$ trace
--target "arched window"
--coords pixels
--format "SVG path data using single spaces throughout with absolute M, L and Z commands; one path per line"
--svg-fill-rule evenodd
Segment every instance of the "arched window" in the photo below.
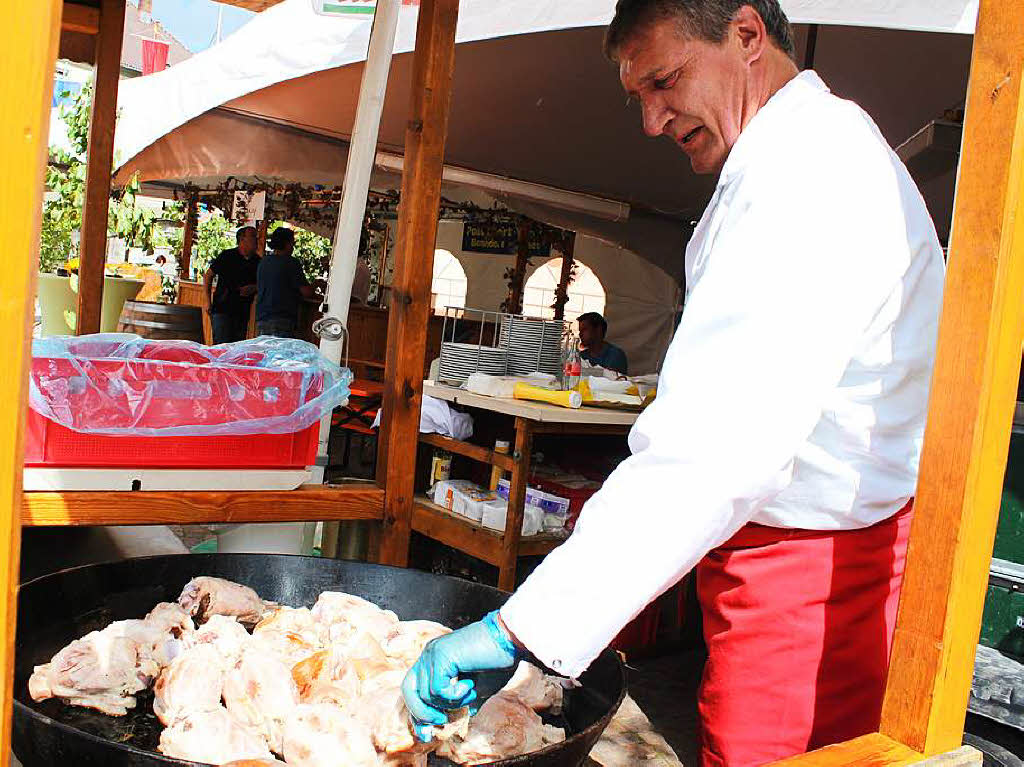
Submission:
M 467 278 L 464 270 L 459 260 L 450 252 L 439 248 L 434 255 L 432 283 L 431 287 L 433 308 L 435 313 L 443 313 L 446 307 L 464 307 L 467 293 Z
M 533 273 L 528 279 L 524 288 L 524 313 L 531 316 L 552 318 L 554 314 L 553 304 L 562 269 L 562 258 L 552 258 Z M 604 313 L 606 298 L 605 290 L 595 273 L 578 259 L 575 263 L 575 275 L 568 289 L 568 301 L 565 308 L 565 319 L 572 322 L 581 314 L 588 312 Z

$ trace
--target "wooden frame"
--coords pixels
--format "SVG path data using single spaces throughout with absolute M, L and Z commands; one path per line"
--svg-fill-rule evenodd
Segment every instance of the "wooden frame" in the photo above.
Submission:
M 915 519 L 880 732 L 781 762 L 786 765 L 978 764 L 980 754 L 959 748 L 1005 462 L 1024 328 L 1024 212 L 1020 210 L 1024 179 L 1023 30 L 1018 23 L 1024 0 L 981 0 L 968 100 L 953 239 Z M 421 8 L 414 65 L 413 112 L 408 133 L 403 205 L 387 368 L 388 488 L 384 491 L 382 559 L 404 564 L 413 517 L 410 455 L 415 444 L 429 288 L 432 247 L 450 90 L 458 0 L 425 0 Z M 0 145 L 5 156 L 5 182 L 0 188 L 0 228 L 11 255 L 0 263 L 0 345 L 8 352 L 0 383 L 6 401 L 24 403 L 40 205 L 52 77 L 62 19 L 60 0 L 37 0 L 11 5 L 10 28 L 18 30 L 5 51 L 8 114 L 0 124 Z M 54 522 L 68 508 L 64 524 L 111 520 L 124 497 L 22 496 L 21 485 L 23 416 L 19 407 L 0 410 L 6 428 L 0 428 L 0 527 L 5 538 L 1 600 L 7 632 L 0 646 L 4 691 L 0 739 L 0 767 L 9 759 L 12 672 L 20 526 L 23 509 L 28 522 Z M 237 498 L 290 502 L 267 493 L 164 496 L 158 519 L 241 519 Z M 368 490 L 338 499 L 338 518 L 372 518 L 382 490 Z M 141 514 L 133 522 L 155 521 L 154 515 Z

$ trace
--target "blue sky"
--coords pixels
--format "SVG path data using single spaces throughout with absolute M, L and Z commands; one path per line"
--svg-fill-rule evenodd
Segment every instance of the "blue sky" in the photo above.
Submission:
M 211 0 L 153 0 L 153 16 L 157 20 L 189 49 L 193 52 L 199 52 L 209 47 L 214 40 L 219 9 L 223 8 L 222 37 L 227 36 L 245 24 L 254 14 L 239 8 L 222 5 Z

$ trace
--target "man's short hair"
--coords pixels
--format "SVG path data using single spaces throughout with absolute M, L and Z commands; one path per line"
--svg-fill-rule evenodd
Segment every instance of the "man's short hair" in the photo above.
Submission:
M 295 235 L 292 229 L 282 226 L 275 230 L 271 235 L 269 244 L 272 250 L 283 250 L 287 245 L 295 241 Z
M 257 231 L 255 227 L 247 225 L 239 228 L 236 232 L 236 244 L 240 244 L 242 238 L 247 231 L 251 231 L 255 235 L 257 235 Z
M 614 17 L 606 32 L 604 47 L 605 53 L 610 59 L 615 59 L 621 46 L 640 29 L 648 24 L 674 18 L 680 23 L 683 33 L 692 38 L 720 44 L 725 38 L 728 26 L 741 7 L 749 5 L 761 16 L 770 37 L 779 48 L 791 57 L 795 56 L 792 29 L 778 0 L 618 0 Z
M 588 312 L 580 315 L 577 319 L 577 323 L 586 323 L 592 326 L 600 329 L 602 336 L 607 335 L 607 323 L 604 317 L 600 314 L 596 312 Z

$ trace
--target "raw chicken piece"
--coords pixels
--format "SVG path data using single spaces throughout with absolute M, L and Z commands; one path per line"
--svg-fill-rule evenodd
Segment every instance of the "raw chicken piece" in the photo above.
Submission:
M 427 643 L 435 638 L 451 632 L 450 628 L 436 622 L 423 620 L 402 621 L 395 625 L 385 638 L 382 647 L 385 653 L 390 657 L 400 661 L 407 666 L 412 666 L 419 657 Z
M 503 688 L 502 692 L 515 695 L 526 705 L 535 711 L 549 711 L 554 714 L 561 713 L 562 707 L 564 688 L 559 678 L 545 674 L 537 667 L 525 661 L 520 661 L 513 675 Z
M 285 765 L 286 763 L 275 758 L 271 759 L 247 759 L 229 762 L 221 767 L 273 767 L 276 765 Z
M 289 666 L 293 666 L 323 648 L 321 638 L 324 633 L 322 626 L 315 623 L 309 610 L 305 608 L 296 609 L 283 607 L 267 615 L 253 630 L 252 641 L 277 655 Z
M 273 758 L 262 736 L 255 730 L 236 721 L 223 707 L 212 710 L 187 714 L 162 731 L 158 748 L 160 752 L 170 757 L 218 765 L 240 760 L 265 760 L 272 763 Z
M 207 576 L 200 576 L 189 582 L 184 588 L 178 600 L 179 604 L 192 615 L 197 624 L 202 624 L 212 615 L 235 616 L 241 623 L 255 623 L 259 621 L 270 604 L 263 601 L 254 590 L 246 586 L 223 579 Z
M 398 622 L 397 615 L 391 611 L 383 610 L 373 603 L 356 596 L 340 592 L 323 592 L 318 599 L 311 611 L 313 619 L 329 630 L 327 638 L 331 641 L 346 641 L 360 633 L 367 632 L 380 642 L 385 638 Z
M 104 631 L 92 632 L 68 645 L 57 653 L 48 664 L 36 666 L 29 682 L 29 690 L 33 700 L 39 701 L 56 697 L 70 705 L 96 709 L 111 716 L 122 716 L 137 704 L 134 694 L 146 688 L 159 669 L 153 661 L 140 659 L 139 644 L 125 634 L 124 621 L 109 625 Z
M 115 632 L 135 642 L 138 646 L 140 670 L 148 676 L 147 685 L 158 675 L 160 670 L 165 667 L 186 648 L 190 633 L 182 631 L 175 617 L 169 621 L 166 614 L 159 614 L 151 619 L 118 621 L 109 625 L 105 631 Z
M 526 705 L 515 695 L 501 691 L 483 703 L 478 713 L 469 720 L 468 731 L 464 737 L 455 737 L 441 743 L 437 751 L 439 755 L 461 764 L 480 764 L 533 752 L 565 739 L 564 730 L 543 723 L 539 715 Z
M 197 645 L 176 658 L 169 666 L 162 671 L 154 687 L 153 711 L 166 727 L 182 716 L 220 708 L 225 675 L 224 660 L 211 643 Z
M 409 716 L 400 687 L 393 687 L 378 690 L 362 695 L 351 710 L 357 719 L 365 725 L 371 732 L 375 747 L 380 751 L 390 754 L 411 750 L 416 743 Z
M 364 632 L 356 635 L 348 641 L 342 644 L 343 650 L 349 662 L 353 666 L 361 681 L 388 672 L 407 669 L 406 665 L 389 658 L 384 652 L 379 643 L 370 632 Z
M 408 669 L 400 668 L 396 668 L 367 678 L 361 681 L 360 688 L 361 694 L 365 695 L 374 692 L 385 689 L 396 687 L 400 687 Z
M 193 645 L 208 644 L 214 647 L 225 660 L 229 667 L 235 665 L 240 658 L 244 649 L 250 644 L 251 636 L 234 616 L 213 615 L 200 627 L 193 633 L 190 639 Z
M 228 712 L 241 723 L 254 728 L 263 735 L 273 751 L 281 754 L 284 722 L 298 704 L 298 693 L 289 667 L 273 654 L 258 646 L 253 645 L 245 649 L 238 664 L 228 672 L 224 682 L 223 697 Z
M 292 667 L 292 677 L 296 684 L 301 703 L 334 703 L 338 705 L 347 705 L 360 696 L 360 681 L 355 670 L 345 657 L 339 645 L 333 645 L 332 647 L 318 652 Z
M 146 615 L 145 622 L 161 630 L 168 632 L 175 638 L 181 638 L 190 634 L 196 628 L 188 612 L 177 603 L 163 602 L 158 604 Z
M 369 729 L 352 717 L 342 708 L 327 704 L 302 704 L 294 710 L 285 727 L 284 740 L 284 756 L 288 765 L 296 767 L 379 767 L 380 763 Z

